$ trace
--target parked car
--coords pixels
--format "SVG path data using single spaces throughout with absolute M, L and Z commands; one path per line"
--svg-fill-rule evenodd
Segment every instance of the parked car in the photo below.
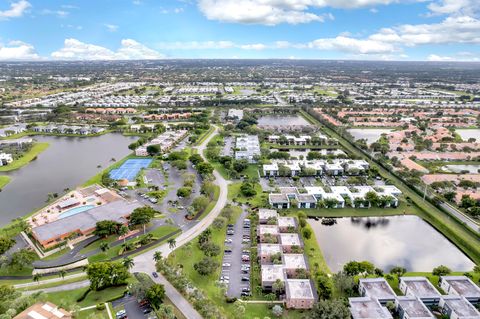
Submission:
M 242 281 L 250 281 L 250 278 L 246 276 L 243 276 L 241 280 Z
M 224 263 L 223 262 L 222 267 L 229 267 L 232 265 L 229 263 Z
M 158 274 L 156 272 L 152 272 L 152 276 L 155 278 L 158 278 Z

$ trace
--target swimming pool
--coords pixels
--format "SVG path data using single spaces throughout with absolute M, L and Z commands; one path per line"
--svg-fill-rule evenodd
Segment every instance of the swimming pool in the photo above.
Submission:
M 81 206 L 70 209 L 60 214 L 58 218 L 60 219 L 74 215 L 85 211 L 95 207 L 95 205 L 84 205 L 86 206 Z

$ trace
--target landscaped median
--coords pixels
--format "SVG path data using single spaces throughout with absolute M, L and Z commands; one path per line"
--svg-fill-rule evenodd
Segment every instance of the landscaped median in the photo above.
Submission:
M 29 151 L 25 153 L 22 157 L 5 166 L 0 166 L 0 172 L 3 172 L 15 170 L 20 168 L 26 165 L 37 158 L 37 156 L 48 148 L 49 144 L 47 143 L 35 143 Z

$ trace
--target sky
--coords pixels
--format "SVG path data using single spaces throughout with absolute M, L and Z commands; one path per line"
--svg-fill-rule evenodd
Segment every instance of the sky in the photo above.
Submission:
M 122 60 L 188 58 L 304 59 L 404 60 L 409 61 L 480 61 L 480 0 L 0 0 L 0 60 Z

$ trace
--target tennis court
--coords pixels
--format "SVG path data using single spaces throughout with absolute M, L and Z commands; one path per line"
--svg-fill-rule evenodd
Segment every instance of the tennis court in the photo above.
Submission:
M 111 170 L 109 174 L 111 179 L 117 180 L 126 179 L 131 182 L 135 181 L 136 177 L 141 169 L 148 167 L 152 161 L 152 159 L 129 159 L 123 163 L 119 168 Z

